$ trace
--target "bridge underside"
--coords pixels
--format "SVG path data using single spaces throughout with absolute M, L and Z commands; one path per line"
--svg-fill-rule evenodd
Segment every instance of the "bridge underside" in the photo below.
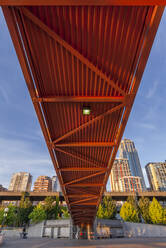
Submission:
M 0 4 L 9 6 L 3 6 L 3 10 L 6 20 L 22 69 L 49 151 L 74 223 L 80 225 L 84 223 L 91 224 L 94 220 L 97 209 L 104 191 L 109 174 L 132 107 L 153 42 L 164 8 L 155 5 L 155 1 L 151 1 L 153 6 L 111 6 L 112 1 L 103 0 L 102 4 L 92 1 L 77 1 L 61 1 L 61 7 L 59 1 L 47 1 L 51 6 L 42 6 L 44 1 L 4 1 L 0 0 Z M 84 108 L 89 108 L 91 112 L 88 116 L 83 114 Z M 11 6 L 20 3 L 27 6 Z M 129 1 L 118 1 L 124 3 Z

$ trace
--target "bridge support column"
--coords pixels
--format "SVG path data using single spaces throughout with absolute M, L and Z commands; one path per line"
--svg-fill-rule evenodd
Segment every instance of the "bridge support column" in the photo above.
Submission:
M 89 240 L 93 239 L 93 225 L 91 224 L 87 224 L 86 228 L 87 230 L 87 239 Z

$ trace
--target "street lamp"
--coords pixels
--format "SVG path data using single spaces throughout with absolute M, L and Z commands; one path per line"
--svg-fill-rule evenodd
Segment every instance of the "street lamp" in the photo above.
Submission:
M 90 115 L 91 113 L 91 107 L 86 105 L 83 105 L 82 111 L 83 115 Z
M 4 216 L 3 214 L 4 218 L 6 218 L 8 213 L 9 209 L 7 206 L 4 210 Z

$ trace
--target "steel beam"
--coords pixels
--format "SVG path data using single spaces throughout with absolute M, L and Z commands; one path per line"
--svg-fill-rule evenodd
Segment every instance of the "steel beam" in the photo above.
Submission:
M 55 144 L 55 148 L 58 147 L 111 147 L 115 146 L 115 143 L 113 142 L 77 142 L 79 143 L 75 142 L 77 143 L 67 143 Z
M 101 102 L 113 102 L 111 103 L 117 102 L 122 103 L 125 99 L 125 97 L 121 96 L 114 97 L 112 96 L 103 96 L 105 97 L 99 96 L 51 96 L 53 97 L 49 96 L 51 97 L 38 97 L 32 99 L 34 103 L 35 102 L 39 102 L 54 103 L 62 103 L 77 102 L 75 103 L 82 102 Z
M 108 165 L 109 170 L 108 171 L 105 175 L 104 182 L 105 185 L 107 181 L 110 173 L 113 162 L 117 153 L 118 148 L 124 132 L 130 113 L 132 108 L 131 108 L 133 103 L 140 84 L 141 79 L 148 59 L 153 43 L 162 15 L 163 15 L 164 7 L 155 6 L 153 12 L 153 18 L 151 18 L 151 22 L 148 30 L 146 39 L 144 39 L 144 43 L 142 47 L 142 51 L 136 71 L 132 86 L 129 93 L 133 95 L 132 100 L 132 101 L 129 106 L 125 109 L 122 119 L 121 124 L 118 130 L 118 132 L 116 138 L 116 143 L 117 145 L 114 150 L 110 159 L 110 161 Z M 100 193 L 100 197 L 98 200 L 98 206 L 100 202 L 104 191 L 104 186 Z
M 99 167 L 71 167 L 69 168 L 60 168 L 60 170 L 61 172 L 66 171 L 70 172 L 77 171 L 90 171 L 88 172 L 93 171 L 107 171 L 107 168 Z
M 68 194 L 68 198 L 77 198 L 90 197 L 98 197 L 98 195 L 93 194 L 95 195 L 91 194 Z
M 36 93 L 33 81 L 31 74 L 31 71 L 27 62 L 27 60 L 21 37 L 18 29 L 17 22 L 15 14 L 12 10 L 7 7 L 3 7 L 2 9 L 5 17 L 10 34 L 17 54 L 22 70 L 25 79 L 31 98 L 36 97 Z M 41 108 L 39 104 L 40 103 L 33 103 L 34 107 L 41 127 L 43 132 L 44 137 L 47 143 L 51 142 L 50 141 L 50 137 L 49 134 Z M 58 167 L 58 163 L 56 159 L 52 149 L 48 147 L 49 152 L 55 168 L 57 174 L 61 185 L 63 182 L 61 175 L 59 174 Z M 66 202 L 68 203 L 68 200 L 66 196 L 65 191 L 66 190 L 62 189 Z
M 0 5 L 3 6 L 143 6 L 166 5 L 166 1 L 164 0 L 119 0 L 46 0 L 48 1 L 42 0 L 0 0 Z
M 102 167 L 103 166 L 95 161 L 91 162 L 93 161 L 87 158 L 86 159 L 82 157 L 69 152 L 63 150 L 59 148 L 55 147 L 55 150 L 63 153 L 67 155 L 82 161 L 92 165 L 96 168 L 98 166 L 100 168 L 104 168 L 104 166 Z
M 103 119 L 104 117 L 119 110 L 125 106 L 123 102 L 122 104 L 120 104 L 117 106 L 110 109 L 104 113 L 100 114 L 102 115 L 97 116 L 91 120 L 79 126 L 80 127 L 75 128 L 72 130 L 68 132 L 62 136 L 53 141 L 53 143 L 57 143 L 62 140 L 68 137 L 84 128 L 99 120 Z
M 64 186 L 68 185 L 82 181 L 86 180 L 87 179 L 92 178 L 105 173 L 105 171 L 101 171 L 93 174 L 89 174 L 91 175 L 86 176 L 73 180 L 66 183 L 64 183 Z
M 77 184 L 65 185 L 68 187 L 100 187 L 105 185 L 102 183 L 81 183 Z
M 86 202 L 92 200 L 96 199 L 98 197 L 96 196 L 94 197 L 92 197 L 86 198 L 72 202 L 70 202 L 71 207 L 73 205 L 78 205 L 78 203 Z
M 20 7 L 20 11 L 34 23 L 44 31 L 57 42 L 61 45 L 68 51 L 72 54 L 77 58 L 90 69 L 94 72 L 102 79 L 106 82 L 123 96 L 125 95 L 125 93 L 118 85 L 116 81 L 116 83 L 108 77 L 99 69 L 94 65 L 85 57 L 81 54 L 69 44 L 53 31 L 38 18 L 34 15 L 27 9 L 22 7 L 21 9 Z

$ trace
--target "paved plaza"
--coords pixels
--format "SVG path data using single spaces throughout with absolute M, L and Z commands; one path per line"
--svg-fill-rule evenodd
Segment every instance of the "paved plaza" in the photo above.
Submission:
M 151 248 L 149 247 L 158 248 L 162 247 L 160 248 L 166 247 L 166 238 L 148 238 L 140 239 L 142 238 L 136 239 L 125 239 L 127 238 L 120 239 L 100 240 L 76 240 L 62 239 L 54 240 L 56 239 L 43 238 L 37 239 L 29 239 L 25 240 L 21 239 L 14 240 L 10 239 L 5 240 L 4 244 L 0 247 L 9 248 L 20 248 L 18 247 L 25 248 L 52 248 L 56 247 L 57 248 L 70 247 L 70 248 L 74 247 L 85 248 L 83 247 L 90 248 Z

